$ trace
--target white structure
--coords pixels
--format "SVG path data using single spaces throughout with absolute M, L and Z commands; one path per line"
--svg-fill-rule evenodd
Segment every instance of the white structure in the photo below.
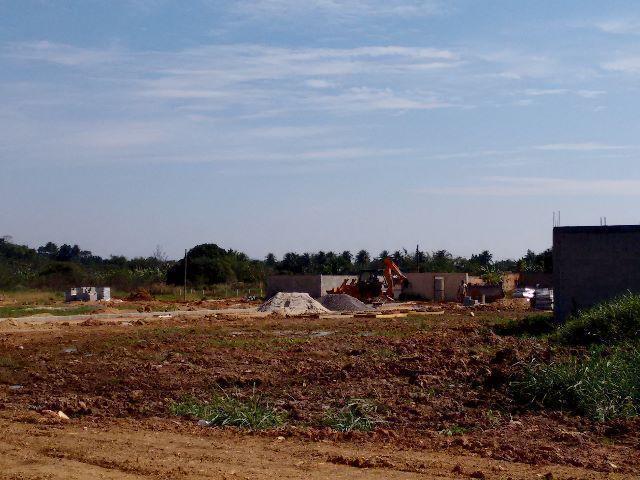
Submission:
M 110 287 L 75 287 L 65 291 L 65 302 L 78 301 L 90 301 L 105 300 L 107 301 L 111 299 L 110 294 Z

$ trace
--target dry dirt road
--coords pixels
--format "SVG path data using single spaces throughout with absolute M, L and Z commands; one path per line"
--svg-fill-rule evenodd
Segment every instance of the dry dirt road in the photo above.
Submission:
M 519 404 L 511 395 L 509 385 L 530 358 L 548 356 L 551 346 L 542 339 L 496 335 L 490 326 L 497 321 L 495 312 L 478 312 L 474 318 L 454 311 L 438 316 L 414 314 L 403 318 L 285 318 L 242 311 L 207 315 L 177 315 L 167 318 L 66 321 L 0 323 L 0 479 L 117 478 L 306 478 L 538 479 L 637 479 L 640 472 L 640 418 L 599 423 L 567 412 L 545 411 Z M 196 426 L 196 418 L 177 416 L 173 407 L 188 397 L 204 403 L 223 393 L 244 402 L 256 394 L 288 417 L 278 429 L 260 434 Z M 325 421 L 354 399 L 365 399 L 377 409 L 370 414 L 378 426 L 372 431 L 341 433 Z M 48 416 L 47 410 L 64 411 L 71 419 L 66 421 Z
M 613 479 L 634 478 L 629 476 L 591 472 L 583 469 L 561 466 L 538 467 L 471 456 L 459 456 L 445 453 L 404 450 L 369 444 L 354 445 L 345 442 L 311 441 L 273 436 L 269 437 L 237 433 L 232 431 L 179 425 L 163 420 L 107 422 L 99 424 L 84 421 L 67 423 L 45 420 L 35 414 L 12 419 L 5 411 L 0 421 L 0 479 L 134 479 L 143 478 L 252 479 L 272 478 L 291 479 L 461 479 L 465 478 L 516 479 L 552 478 L 557 479 Z

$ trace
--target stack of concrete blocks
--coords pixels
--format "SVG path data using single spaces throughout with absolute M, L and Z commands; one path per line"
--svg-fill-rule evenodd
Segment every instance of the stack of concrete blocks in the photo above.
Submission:
M 65 291 L 65 302 L 78 301 L 87 301 L 110 300 L 110 287 L 75 287 Z
M 98 297 L 97 296 L 97 292 L 95 287 L 79 287 L 77 290 L 77 301 L 97 301 Z
M 97 287 L 97 294 L 98 300 L 109 301 L 111 300 L 110 291 L 110 287 Z
M 77 300 L 77 288 L 71 288 L 64 292 L 65 296 L 65 302 L 71 302 Z

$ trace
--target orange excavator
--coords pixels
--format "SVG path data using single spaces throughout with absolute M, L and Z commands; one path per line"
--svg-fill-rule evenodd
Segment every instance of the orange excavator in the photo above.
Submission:
M 377 299 L 389 300 L 394 301 L 394 286 L 399 285 L 406 286 L 409 282 L 407 278 L 393 261 L 388 257 L 383 260 L 385 267 L 383 270 L 375 269 L 361 270 L 357 279 L 345 280 L 340 286 L 327 291 L 328 294 L 347 294 L 362 301 L 369 301 Z M 384 281 L 379 281 L 382 275 Z

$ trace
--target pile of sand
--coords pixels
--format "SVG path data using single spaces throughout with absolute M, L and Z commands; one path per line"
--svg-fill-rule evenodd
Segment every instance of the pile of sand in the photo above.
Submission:
M 257 311 L 276 313 L 282 315 L 299 315 L 321 313 L 330 313 L 330 311 L 321 304 L 313 299 L 306 293 L 289 293 L 279 292 L 259 307 Z
M 327 294 L 320 298 L 320 303 L 325 307 L 332 311 L 343 312 L 356 312 L 373 310 L 372 307 L 365 304 L 359 300 L 347 294 Z
M 152 301 L 155 299 L 154 298 L 148 290 L 143 288 L 138 288 L 135 292 L 131 293 L 126 299 L 128 301 Z

